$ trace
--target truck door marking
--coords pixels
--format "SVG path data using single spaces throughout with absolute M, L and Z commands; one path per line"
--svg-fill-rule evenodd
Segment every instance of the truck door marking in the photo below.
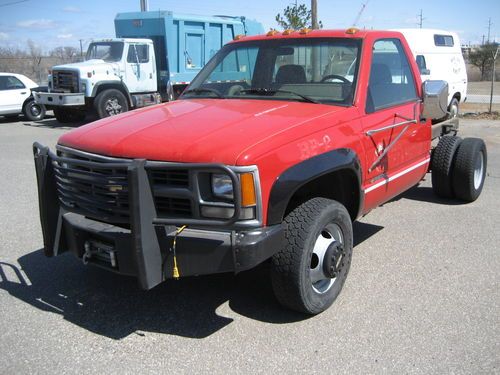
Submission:
M 422 161 L 412 166 L 385 179 L 369 187 L 364 189 L 365 194 L 370 192 L 382 186 L 383 186 L 389 182 L 394 180 L 406 174 L 411 172 L 416 169 L 430 162 L 430 156 Z
M 331 144 L 331 139 L 329 135 L 325 134 L 320 141 L 318 139 L 314 138 L 304 141 L 297 143 L 300 153 L 300 160 L 304 160 L 314 156 L 322 152 L 326 152 L 329 148 L 330 142 Z

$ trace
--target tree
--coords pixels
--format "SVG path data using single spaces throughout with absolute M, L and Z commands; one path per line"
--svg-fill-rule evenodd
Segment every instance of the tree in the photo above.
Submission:
M 73 47 L 67 46 L 63 46 L 65 47 L 57 47 L 50 51 L 49 55 L 56 58 L 62 63 L 75 62 L 78 57 L 79 57 L 79 53 L 77 49 Z
M 494 56 L 499 44 L 497 43 L 489 43 L 478 47 L 480 48 L 475 49 L 470 52 L 468 57 L 469 63 L 479 68 L 481 75 L 481 80 L 490 79 L 489 74 L 492 70 L 494 58 Z
M 283 17 L 279 12 L 276 16 L 275 19 L 279 26 L 284 29 L 288 29 L 299 30 L 303 28 L 312 28 L 312 19 L 311 10 L 309 10 L 305 4 L 299 4 L 301 5 L 287 6 L 283 12 Z M 321 21 L 319 21 L 319 27 L 322 28 L 323 26 Z

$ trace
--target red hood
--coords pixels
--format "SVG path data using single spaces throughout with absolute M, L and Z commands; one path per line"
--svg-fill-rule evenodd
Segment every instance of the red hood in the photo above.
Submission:
M 285 131 L 336 111 L 341 111 L 345 108 L 292 101 L 219 99 L 194 99 L 182 100 L 138 110 L 98 121 L 68 132 L 59 139 L 59 144 L 93 153 L 117 157 L 132 158 L 178 162 L 218 162 L 234 165 L 240 157 L 247 155 L 253 146 Z M 245 163 L 251 162 L 247 157 Z

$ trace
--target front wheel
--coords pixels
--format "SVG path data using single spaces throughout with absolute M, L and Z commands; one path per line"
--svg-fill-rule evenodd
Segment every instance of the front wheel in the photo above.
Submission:
M 23 113 L 26 118 L 31 121 L 38 121 L 43 119 L 45 115 L 45 106 L 41 104 L 35 103 L 34 99 L 30 99 L 24 104 L 23 109 Z
M 458 99 L 454 97 L 451 102 L 449 106 L 449 113 L 448 118 L 451 119 L 458 117 L 459 111 L 459 103 Z
M 317 314 L 323 312 L 332 304 L 339 294 L 346 279 L 351 262 L 353 243 L 352 224 L 349 214 L 344 206 L 338 202 L 323 198 L 313 198 L 294 209 L 285 219 L 285 242 L 283 247 L 272 259 L 271 275 L 274 292 L 279 302 L 284 306 L 297 311 L 309 314 Z
M 123 93 L 116 89 L 107 89 L 98 94 L 94 102 L 94 106 L 99 118 L 103 118 L 108 117 L 122 113 L 127 112 L 129 108 L 127 100 Z

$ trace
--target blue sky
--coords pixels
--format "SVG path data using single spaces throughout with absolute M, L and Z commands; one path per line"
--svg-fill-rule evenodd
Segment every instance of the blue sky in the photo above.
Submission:
M 0 0 L 0 46 L 7 46 L 24 48 L 29 37 L 46 51 L 58 46 L 68 45 L 78 47 L 80 38 L 86 44 L 93 38 L 114 37 L 113 20 L 116 12 L 138 11 L 140 7 L 140 0 L 87 0 L 83 1 L 67 0 Z M 480 43 L 483 35 L 487 35 L 488 17 L 492 18 L 491 38 L 500 41 L 500 0 L 479 0 L 473 1 L 451 0 L 423 0 L 417 1 L 395 0 L 318 0 L 319 17 L 323 22 L 325 28 L 345 28 L 351 26 L 364 2 L 366 7 L 358 23 L 359 27 L 379 29 L 410 27 L 417 27 L 417 14 L 423 9 L 424 27 L 445 29 L 458 32 L 463 43 Z M 289 0 L 251 0 L 247 1 L 209 0 L 149 0 L 149 10 L 171 10 L 176 12 L 209 15 L 216 14 L 241 15 L 261 21 L 265 28 L 277 27 L 274 16 L 292 2 Z

